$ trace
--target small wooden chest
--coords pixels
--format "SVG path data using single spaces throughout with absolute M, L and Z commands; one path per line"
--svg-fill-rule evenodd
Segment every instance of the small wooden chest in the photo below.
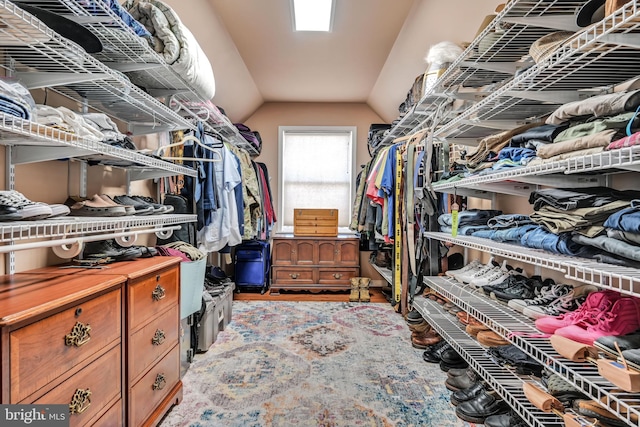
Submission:
M 294 236 L 317 236 L 336 237 L 338 233 L 338 209 L 294 209 Z

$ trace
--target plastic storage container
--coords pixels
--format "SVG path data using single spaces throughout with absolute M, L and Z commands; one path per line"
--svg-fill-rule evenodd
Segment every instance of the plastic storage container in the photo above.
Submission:
M 202 303 L 202 293 L 204 289 L 204 283 L 206 264 L 206 257 L 199 260 L 187 262 L 181 262 L 180 269 L 180 318 L 183 319 L 200 310 Z

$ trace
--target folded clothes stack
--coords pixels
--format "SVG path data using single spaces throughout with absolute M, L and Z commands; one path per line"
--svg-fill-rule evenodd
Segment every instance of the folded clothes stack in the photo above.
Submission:
M 498 210 L 488 210 L 470 209 L 458 213 L 458 234 L 463 235 L 470 235 L 477 231 L 488 229 L 487 225 L 489 220 L 494 217 L 502 214 L 502 212 Z M 452 214 L 443 214 L 438 217 L 438 222 L 441 231 L 449 233 L 452 231 L 453 219 Z
M 3 78 L 0 78 L 0 112 L 8 115 L 22 118 L 27 120 L 31 120 L 35 114 L 35 103 L 30 93 L 27 88 L 18 82 Z

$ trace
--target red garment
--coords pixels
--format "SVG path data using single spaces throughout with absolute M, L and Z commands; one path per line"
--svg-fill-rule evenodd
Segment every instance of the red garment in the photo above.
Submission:
M 264 210 L 266 218 L 268 224 L 274 224 L 275 220 L 275 212 L 273 208 L 272 202 L 270 198 L 266 180 L 266 178 L 262 169 L 263 168 L 257 167 L 260 175 L 260 183 L 262 187 L 262 193 L 264 197 Z
M 640 145 L 640 132 L 637 132 L 629 136 L 626 136 L 622 138 L 612 142 L 606 147 L 606 150 L 610 150 L 619 149 L 636 145 Z

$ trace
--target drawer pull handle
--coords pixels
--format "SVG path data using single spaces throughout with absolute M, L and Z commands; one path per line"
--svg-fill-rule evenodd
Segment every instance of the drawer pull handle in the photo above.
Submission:
M 153 384 L 152 389 L 155 390 L 162 390 L 166 385 L 166 380 L 164 374 L 157 374 L 155 381 Z
M 157 329 L 151 341 L 152 341 L 152 345 L 161 345 L 165 340 L 165 334 L 163 330 Z
M 70 333 L 65 336 L 65 346 L 74 346 L 79 347 L 85 344 L 90 340 L 90 336 L 91 326 L 88 324 L 84 325 L 84 324 L 80 322 L 76 322 Z
M 340 279 L 343 275 L 339 273 L 334 273 L 333 276 L 336 279 Z
M 152 297 L 154 301 L 158 301 L 164 298 L 166 295 L 165 289 L 159 284 L 158 283 L 152 293 Z
M 289 274 L 289 275 L 292 279 L 296 279 L 298 278 L 298 274 L 292 273 L 294 274 Z
M 80 414 L 86 410 L 90 406 L 91 402 L 91 393 L 90 389 L 77 389 L 74 394 L 69 405 L 70 413 L 73 414 Z

